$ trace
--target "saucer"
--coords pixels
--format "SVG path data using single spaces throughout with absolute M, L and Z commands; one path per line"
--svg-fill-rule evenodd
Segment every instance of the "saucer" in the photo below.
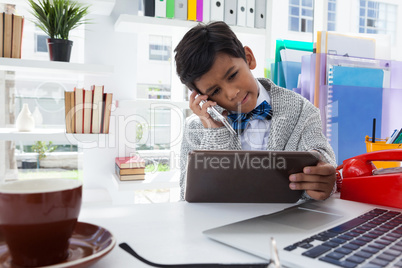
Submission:
M 75 229 L 71 238 L 70 237 L 69 255 L 67 259 L 59 263 L 47 266 L 43 266 L 43 268 L 84 268 L 93 264 L 110 252 L 114 247 L 117 241 L 109 231 L 99 226 L 82 222 L 77 222 Z M 16 266 L 11 263 L 11 256 L 3 237 L 0 234 L 0 267 L 9 268 L 16 268 Z

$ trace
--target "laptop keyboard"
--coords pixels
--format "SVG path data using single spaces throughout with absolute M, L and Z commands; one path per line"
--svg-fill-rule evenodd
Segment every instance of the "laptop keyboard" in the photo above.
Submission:
M 342 267 L 354 268 L 355 267 L 402 267 L 402 216 L 401 212 L 376 208 L 362 215 L 344 223 L 284 248 L 284 250 L 297 252 L 305 256 Z

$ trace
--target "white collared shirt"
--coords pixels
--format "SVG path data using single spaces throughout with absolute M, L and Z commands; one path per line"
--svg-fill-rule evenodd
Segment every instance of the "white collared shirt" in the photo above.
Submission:
M 271 120 L 251 119 L 248 124 L 246 128 L 240 136 L 241 144 L 243 150 L 266 150 L 268 142 L 268 138 L 271 124 Z M 259 88 L 259 95 L 256 103 L 256 107 L 261 104 L 265 99 L 270 105 L 270 96 L 266 90 L 259 81 L 256 80 Z

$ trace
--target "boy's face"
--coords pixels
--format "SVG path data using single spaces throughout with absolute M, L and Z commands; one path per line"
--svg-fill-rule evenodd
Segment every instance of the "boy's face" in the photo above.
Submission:
M 256 61 L 250 48 L 244 47 L 247 61 L 246 63 L 243 58 L 236 58 L 224 53 L 217 54 L 214 64 L 210 70 L 194 82 L 195 85 L 203 95 L 208 95 L 210 100 L 214 101 L 220 106 L 229 111 L 247 113 L 254 109 L 255 107 L 259 91 L 257 83 L 251 72 L 256 66 Z

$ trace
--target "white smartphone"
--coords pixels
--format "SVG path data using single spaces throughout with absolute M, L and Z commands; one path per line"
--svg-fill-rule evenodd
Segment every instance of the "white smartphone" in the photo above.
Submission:
M 224 125 L 233 135 L 237 135 L 236 131 L 233 129 L 231 125 L 226 118 L 213 107 L 208 107 L 207 110 L 208 113 L 211 113 L 215 115 L 219 121 L 221 121 Z M 199 103 L 203 104 L 207 102 L 208 101 L 203 100 Z

